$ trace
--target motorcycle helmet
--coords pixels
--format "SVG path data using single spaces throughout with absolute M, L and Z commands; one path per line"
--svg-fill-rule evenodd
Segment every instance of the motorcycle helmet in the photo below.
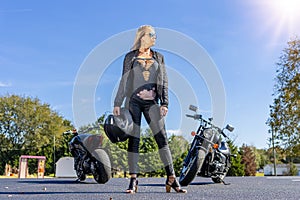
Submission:
M 111 142 L 114 143 L 126 141 L 132 133 L 133 131 L 133 122 L 132 117 L 128 109 L 122 108 L 121 108 L 119 116 L 115 116 L 111 114 L 107 117 L 104 123 L 104 129 L 105 133 Z

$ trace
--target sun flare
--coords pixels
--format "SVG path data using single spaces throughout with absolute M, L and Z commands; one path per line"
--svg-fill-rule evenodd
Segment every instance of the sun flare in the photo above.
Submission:
M 280 15 L 282 15 L 282 17 L 291 18 L 295 18 L 300 17 L 300 11 L 299 13 L 300 7 L 300 0 L 273 0 L 272 3 L 274 7 L 276 13 Z
M 261 0 L 264 4 L 263 3 L 266 12 L 267 9 L 267 16 L 269 28 L 272 27 L 273 32 L 272 33 L 271 37 L 273 41 L 277 41 L 278 38 L 284 34 L 289 35 L 289 37 L 291 37 L 295 36 L 295 34 L 299 33 L 300 27 L 300 22 L 299 24 L 300 18 L 300 0 Z

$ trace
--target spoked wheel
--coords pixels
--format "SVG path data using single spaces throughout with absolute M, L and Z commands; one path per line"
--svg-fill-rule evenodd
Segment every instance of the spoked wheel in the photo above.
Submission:
M 186 186 L 190 184 L 197 174 L 204 161 L 205 155 L 205 151 L 200 149 L 201 150 L 195 149 L 194 152 L 191 152 L 191 155 L 187 155 L 189 156 L 189 160 L 188 161 L 183 167 L 181 171 L 179 181 L 182 186 Z
M 103 184 L 107 182 L 111 177 L 111 165 L 110 160 L 106 152 L 102 149 L 97 149 L 92 152 L 93 157 L 97 160 L 94 163 L 94 170 L 92 170 L 93 176 L 97 183 Z

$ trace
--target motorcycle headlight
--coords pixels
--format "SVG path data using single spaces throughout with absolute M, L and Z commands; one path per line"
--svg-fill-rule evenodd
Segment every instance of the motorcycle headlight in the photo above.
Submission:
M 203 133 L 203 134 L 206 139 L 210 139 L 211 138 L 213 134 L 213 130 L 211 129 L 205 129 Z
M 219 137 L 218 130 L 213 128 L 207 128 L 209 129 L 205 129 L 203 132 L 204 137 L 212 142 L 216 143 L 218 141 Z

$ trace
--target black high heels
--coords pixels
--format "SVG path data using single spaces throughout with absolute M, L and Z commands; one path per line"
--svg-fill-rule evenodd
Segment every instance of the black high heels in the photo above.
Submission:
M 128 189 L 127 188 L 126 193 L 132 193 L 130 194 L 137 193 L 138 187 L 138 182 L 137 178 L 130 178 L 130 181 Z
M 181 189 L 179 184 L 177 180 L 176 181 L 176 177 L 172 178 L 168 177 L 166 181 L 166 192 L 169 193 L 171 192 L 171 188 L 172 188 L 178 193 L 187 193 L 187 190 Z

